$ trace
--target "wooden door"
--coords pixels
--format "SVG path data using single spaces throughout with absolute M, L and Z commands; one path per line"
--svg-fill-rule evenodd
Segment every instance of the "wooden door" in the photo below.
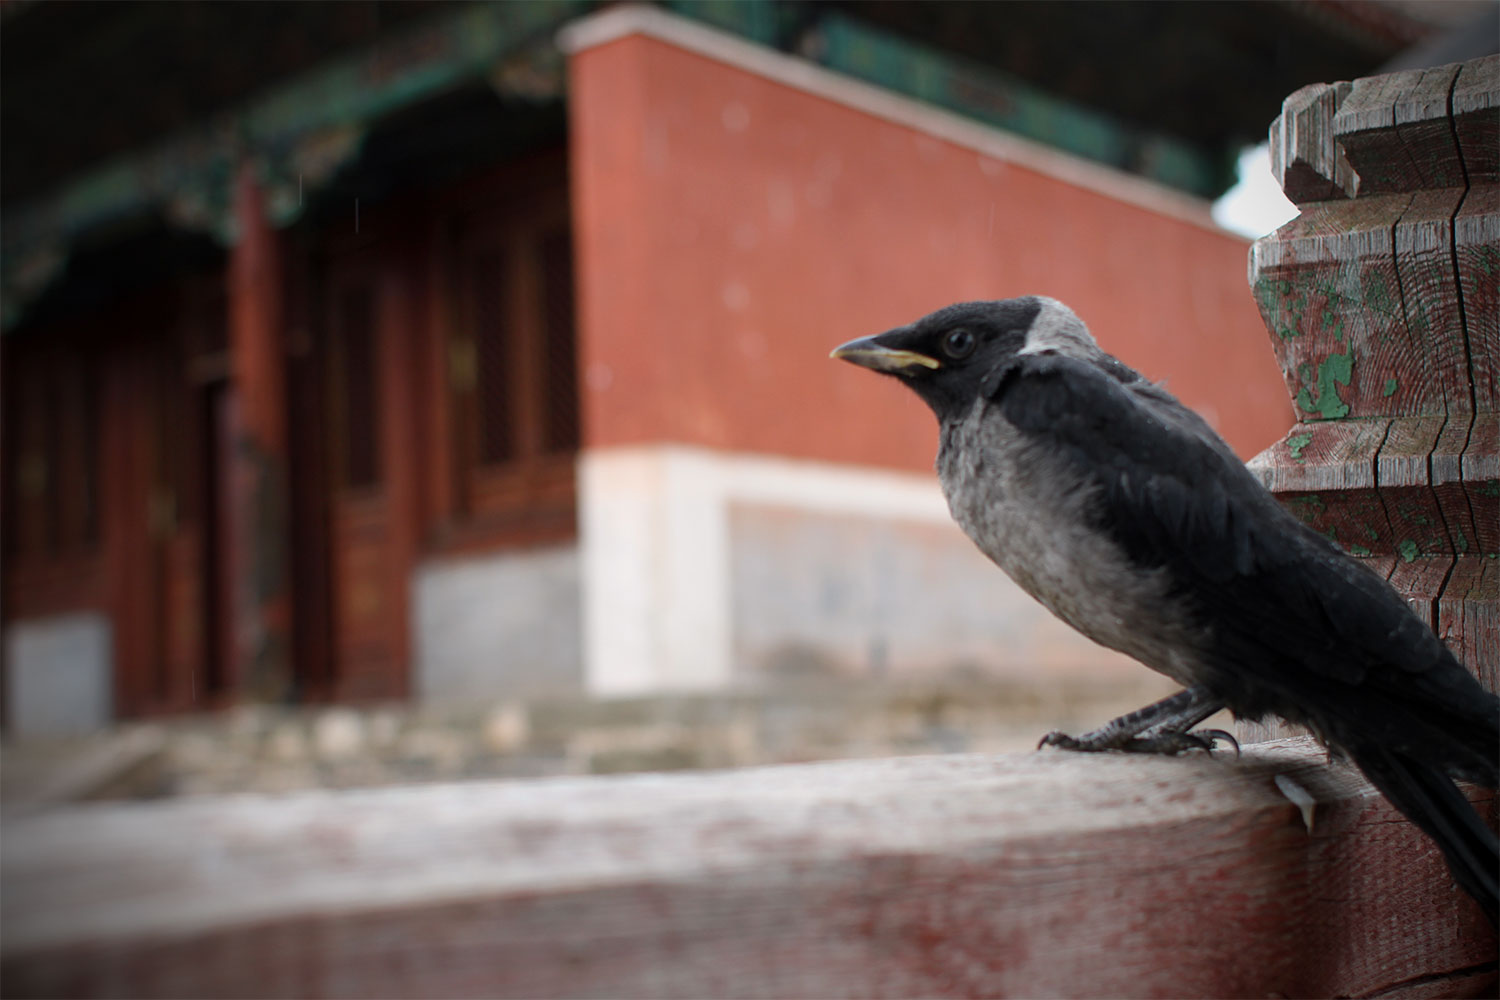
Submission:
M 115 633 L 117 704 L 122 715 L 171 713 L 221 706 L 232 697 L 226 629 L 229 596 L 222 558 L 226 510 L 224 438 L 228 416 L 223 300 L 215 282 L 185 283 L 156 298 L 113 310 L 108 318 L 110 350 L 104 355 L 102 450 L 105 541 L 111 580 L 111 610 Z
M 411 373 L 397 370 L 395 342 L 407 334 L 398 320 L 404 311 L 390 299 L 402 276 L 384 274 L 378 245 L 346 254 L 330 262 L 322 292 L 322 371 L 324 434 L 323 492 L 326 501 L 328 669 L 315 678 L 315 695 L 334 700 L 363 700 L 404 696 L 408 664 L 408 593 L 411 567 L 400 495 L 409 485 L 399 480 L 395 429 L 403 420 L 401 394 L 392 392 L 392 380 L 411 379 Z M 306 431 L 293 426 L 293 435 Z
M 17 460 L 7 461 L 5 538 L 5 612 L 8 620 L 84 611 L 107 614 L 111 622 L 114 712 L 121 717 L 188 711 L 222 704 L 231 694 L 226 638 L 227 598 L 221 558 L 226 505 L 222 437 L 227 418 L 225 327 L 222 281 L 212 276 L 187 278 L 28 333 L 20 345 L 7 351 L 8 422 Z

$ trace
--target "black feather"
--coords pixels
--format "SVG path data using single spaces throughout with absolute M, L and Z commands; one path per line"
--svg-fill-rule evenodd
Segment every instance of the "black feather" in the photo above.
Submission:
M 1303 724 L 1348 754 L 1395 806 L 1435 840 L 1457 880 L 1495 920 L 1500 847 L 1447 775 L 1454 774 L 1495 787 L 1500 771 L 1500 702 L 1481 687 L 1386 582 L 1288 514 L 1195 414 L 1145 380 L 1127 381 L 1084 360 L 1052 354 L 1012 358 L 991 396 L 1004 419 L 1067 457 L 1077 472 L 1097 486 L 1096 521 L 1141 568 L 1165 568 L 1178 594 L 1209 636 L 1203 682 L 1242 718 L 1276 714 Z
M 1485 826 L 1467 800 L 1444 773 L 1423 762 L 1401 755 L 1376 742 L 1351 749 L 1354 761 L 1369 779 L 1403 815 L 1430 836 L 1440 849 L 1456 882 L 1481 905 L 1492 925 L 1500 918 L 1500 866 L 1496 860 L 1500 850 L 1496 835 Z

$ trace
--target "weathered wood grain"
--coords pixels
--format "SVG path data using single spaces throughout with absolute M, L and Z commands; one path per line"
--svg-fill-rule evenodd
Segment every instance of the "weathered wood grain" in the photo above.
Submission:
M 1332 539 L 1356 556 L 1395 552 L 1392 527 L 1376 488 L 1376 458 L 1391 423 L 1389 419 L 1303 422 L 1294 426 L 1287 436 L 1247 463 L 1249 469 L 1299 520 Z
M 1470 184 L 1500 182 L 1500 55 L 1491 55 L 1463 63 L 1452 91 L 1453 128 L 1456 133 Z
M 1309 735 L 1305 727 L 1284 721 L 1276 717 L 1268 717 L 1259 721 L 1235 720 L 1232 729 L 1233 734 L 1242 746 L 1288 739 L 1300 739 Z
M 1251 460 L 1248 464 L 1271 492 L 1356 490 L 1373 489 L 1376 483 L 1374 458 L 1390 427 L 1390 419 L 1305 422 L 1295 425 L 1284 438 Z
M 1393 364 L 1423 364 L 1421 344 L 1407 329 L 1395 259 L 1394 222 L 1406 212 L 1412 201 L 1411 194 L 1390 194 L 1320 205 L 1251 247 L 1250 277 L 1258 307 L 1272 335 L 1272 345 L 1300 420 L 1323 420 L 1380 415 L 1390 412 L 1389 369 Z M 1419 398 L 1429 391 L 1409 381 L 1404 388 L 1408 397 Z
M 1457 65 L 1379 75 L 1352 81 L 1347 97 L 1339 105 L 1333 121 L 1334 141 L 1343 148 L 1350 164 L 1358 176 L 1358 195 L 1464 185 L 1463 170 L 1448 118 L 1448 96 L 1459 69 Z
M 1351 167 L 1358 176 L 1359 195 L 1411 190 L 1422 185 L 1411 182 L 1417 173 L 1417 167 L 1397 131 L 1395 105 L 1402 95 L 1412 89 L 1421 79 L 1422 69 L 1351 80 L 1349 93 L 1339 105 L 1331 123 L 1334 140 L 1343 150 Z
M 1413 192 L 1412 200 L 1395 224 L 1394 259 L 1400 285 L 1406 339 L 1371 345 L 1370 360 L 1374 369 L 1389 368 L 1379 391 L 1390 405 L 1392 413 L 1466 413 L 1473 409 L 1465 326 L 1454 265 L 1453 219 L 1465 197 L 1465 189 L 1458 187 Z
M 1350 90 L 1350 84 L 1342 82 L 1333 84 L 1313 84 L 1300 89 L 1284 99 L 1282 112 L 1273 122 L 1269 134 L 1271 170 L 1289 199 L 1298 205 L 1336 198 L 1354 198 L 1358 191 L 1358 177 L 1335 140 L 1332 125 L 1337 109 Z
M 1388 579 L 1391 584 L 1407 601 L 1410 607 L 1432 628 L 1437 628 L 1436 601 L 1454 565 L 1454 559 L 1448 555 L 1416 556 L 1409 558 L 1402 554 L 1396 561 Z
M 1462 458 L 1462 484 L 1473 518 L 1479 552 L 1492 556 L 1500 554 L 1500 413 L 1477 413 Z
M 1377 491 L 1383 503 L 1392 533 L 1389 540 L 1395 552 L 1405 558 L 1454 552 L 1455 545 L 1430 480 L 1429 459 L 1448 418 L 1444 416 L 1400 417 L 1392 421 L 1376 460 Z
M 1376 461 L 1377 484 L 1383 491 L 1410 486 L 1430 486 L 1428 460 L 1447 422 L 1447 416 L 1431 416 L 1401 417 L 1391 420 Z
M 1462 479 L 1462 457 L 1467 446 L 1473 419 L 1472 415 L 1458 413 L 1449 416 L 1430 455 L 1429 464 L 1433 490 L 1456 554 L 1479 552 L 1479 533 L 1476 527 L 1468 490 Z
M 1002 996 L 1360 996 L 1445 976 L 1478 993 L 1494 990 L 1495 939 L 1475 905 L 1452 885 L 1436 852 L 1346 765 L 1332 765 L 1309 739 L 1247 749 L 1244 757 L 1147 759 L 1116 755 L 949 756 L 824 763 L 730 772 L 488 783 L 74 809 L 9 824 L 0 853 L 5 883 L 3 965 L 5 995 L 815 997 Z M 1470 792 L 1488 815 L 1492 792 Z
M 1458 558 L 1437 603 L 1437 633 L 1461 661 L 1492 691 L 1500 690 L 1500 560 L 1483 556 L 1469 556 Z
M 1467 334 L 1476 409 L 1493 412 L 1500 409 L 1500 184 L 1490 183 L 1471 187 L 1453 220 L 1456 271 L 1462 292 L 1463 321 Z
M 1389 579 L 1400 557 L 1393 555 L 1381 554 L 1361 559 L 1361 563 L 1384 579 Z
M 1494 571 L 1500 546 L 1500 163 L 1500 56 L 1465 63 L 1303 88 L 1288 99 L 1272 134 L 1282 142 L 1282 174 L 1298 188 L 1301 216 L 1251 248 L 1250 280 L 1300 420 L 1286 439 L 1250 463 L 1264 483 L 1302 519 L 1355 554 L 1389 562 L 1388 578 L 1436 628 L 1444 630 L 1471 668 L 1493 684 L 1500 669 Z M 1372 430 L 1379 416 L 1389 418 L 1379 439 Z M 1365 462 L 1373 462 L 1374 486 L 1366 482 Z M 1335 182 L 1345 165 L 1358 176 Z
M 1437 189 L 1462 186 L 1467 182 L 1449 114 L 1449 98 L 1460 67 L 1457 63 L 1420 70 L 1420 77 L 1410 89 L 1397 96 L 1393 110 L 1402 144 L 1407 148 L 1416 167 L 1412 189 Z

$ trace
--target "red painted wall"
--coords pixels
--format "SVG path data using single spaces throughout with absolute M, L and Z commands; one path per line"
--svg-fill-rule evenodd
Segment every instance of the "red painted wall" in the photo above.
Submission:
M 577 53 L 570 68 L 583 414 L 587 447 L 663 441 L 909 469 L 930 468 L 937 441 L 932 420 L 921 402 L 892 382 L 826 358 L 836 343 L 901 324 L 951 301 L 1042 293 L 1067 301 L 1089 324 L 1104 347 L 1169 387 L 1208 417 L 1246 458 L 1274 441 L 1292 422 L 1286 393 L 1246 281 L 1246 242 L 1000 161 L 653 39 L 632 35 Z

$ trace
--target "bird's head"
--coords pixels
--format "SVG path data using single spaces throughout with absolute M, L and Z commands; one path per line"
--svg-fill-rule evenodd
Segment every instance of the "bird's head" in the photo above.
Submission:
M 1052 298 L 1031 296 L 1012 299 L 958 303 L 932 313 L 908 325 L 838 346 L 830 356 L 899 378 L 928 403 L 941 421 L 962 416 L 987 389 L 985 377 L 999 372 L 1007 361 L 1019 354 L 1052 352 L 1091 359 L 1102 355 L 1085 325 L 1068 307 Z

